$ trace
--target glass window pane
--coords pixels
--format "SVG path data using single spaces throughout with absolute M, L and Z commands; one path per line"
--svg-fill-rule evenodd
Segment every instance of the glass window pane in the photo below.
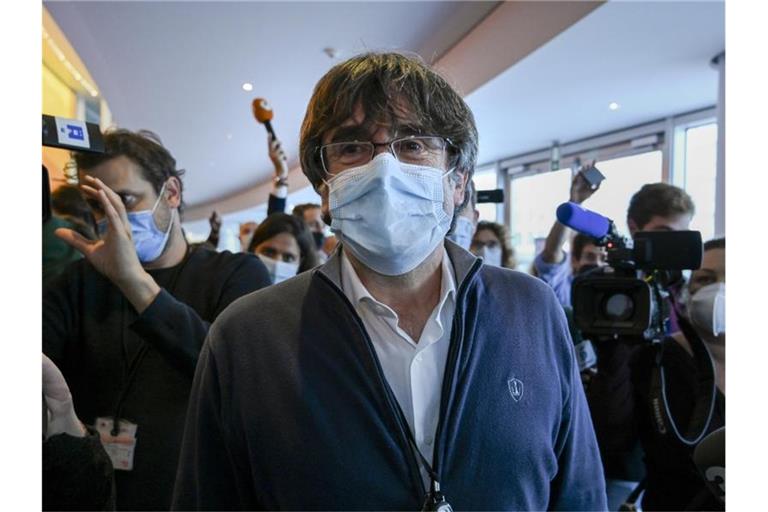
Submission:
M 644 184 L 662 182 L 662 151 L 653 151 L 646 153 L 597 162 L 596 166 L 606 178 L 601 184 L 599 190 L 583 204 L 584 207 L 612 219 L 622 235 L 629 236 L 629 230 L 626 221 L 626 214 L 630 199 Z
M 497 175 L 495 170 L 491 169 L 486 171 L 476 172 L 473 176 L 473 180 L 476 190 L 492 190 L 498 188 L 497 183 Z M 477 205 L 477 209 L 479 213 L 479 220 L 497 222 L 497 207 L 496 203 L 482 203 Z
M 514 248 L 519 270 L 528 271 L 536 253 L 536 239 L 546 237 L 556 217 L 555 212 L 558 205 L 568 200 L 569 189 L 571 177 L 570 168 L 556 171 L 512 179 L 510 187 L 511 214 L 510 223 L 510 229 L 511 241 Z
M 686 129 L 685 181 L 684 188 L 694 201 L 696 212 L 693 218 L 690 229 L 701 231 L 702 239 L 706 241 L 714 238 L 715 212 L 715 205 L 717 142 L 717 123 Z

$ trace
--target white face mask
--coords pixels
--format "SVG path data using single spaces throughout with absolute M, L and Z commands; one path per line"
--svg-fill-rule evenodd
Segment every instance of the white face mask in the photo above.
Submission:
M 725 333 L 725 282 L 719 282 L 710 284 L 699 289 L 693 295 L 689 297 L 687 307 L 688 316 L 692 324 L 704 335 L 710 335 L 717 336 Z
M 257 254 L 266 267 L 270 275 L 273 285 L 295 276 L 297 274 L 299 267 L 299 263 L 290 263 L 277 260 L 268 257 L 261 254 Z
M 426 259 L 443 241 L 451 223 L 452 215 L 444 210 L 444 189 L 443 178 L 450 173 L 440 169 L 399 162 L 391 153 L 381 153 L 365 165 L 345 171 L 328 182 L 330 211 L 332 219 L 331 229 L 357 259 L 369 268 L 383 275 L 395 276 L 410 272 Z
M 475 224 L 467 218 L 460 215 L 456 220 L 456 223 L 452 232 L 447 235 L 447 238 L 453 241 L 466 250 L 469 250 L 475 230 Z
M 501 267 L 502 265 L 502 248 L 499 246 L 490 247 L 488 246 L 484 246 L 476 253 L 476 256 L 482 257 L 486 265 Z

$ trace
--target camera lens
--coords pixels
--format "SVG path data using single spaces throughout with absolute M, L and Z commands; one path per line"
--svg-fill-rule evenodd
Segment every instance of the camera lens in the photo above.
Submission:
M 608 297 L 604 304 L 604 313 L 607 318 L 612 321 L 626 320 L 632 317 L 634 306 L 634 300 L 629 296 L 622 293 L 618 293 Z

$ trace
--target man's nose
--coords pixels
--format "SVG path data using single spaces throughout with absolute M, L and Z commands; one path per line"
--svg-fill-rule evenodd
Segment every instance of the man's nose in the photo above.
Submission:
M 391 143 L 372 143 L 374 146 L 374 151 L 373 156 L 374 158 L 378 155 L 382 153 L 388 152 L 394 156 L 397 157 L 392 147 Z

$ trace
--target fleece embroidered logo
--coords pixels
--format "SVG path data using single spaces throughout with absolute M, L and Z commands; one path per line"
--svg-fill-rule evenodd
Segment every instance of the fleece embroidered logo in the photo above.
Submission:
M 515 401 L 515 402 L 519 402 L 523 396 L 524 390 L 524 386 L 522 381 L 514 377 L 508 380 L 508 387 L 510 394 Z

